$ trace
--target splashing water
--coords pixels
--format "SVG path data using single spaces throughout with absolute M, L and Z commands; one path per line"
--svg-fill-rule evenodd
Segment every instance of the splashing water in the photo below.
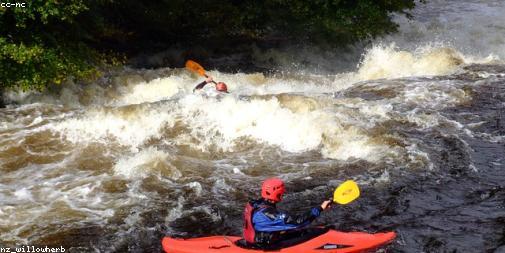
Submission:
M 485 14 L 501 21 L 505 5 L 500 1 L 432 1 L 414 10 L 415 21 L 406 21 L 399 17 L 400 33 L 382 38 L 365 50 L 353 71 L 339 71 L 337 63 L 332 74 L 324 74 L 295 71 L 272 74 L 252 73 L 226 73 L 211 69 L 208 74 L 229 84 L 230 95 L 217 94 L 208 86 L 203 92 L 191 93 L 193 86 L 201 80 L 182 69 L 128 70 L 87 86 L 69 84 L 56 93 L 10 93 L 6 99 L 14 104 L 0 111 L 0 245 L 63 245 L 77 252 L 95 250 L 108 252 L 141 251 L 159 251 L 159 240 L 165 234 L 195 236 L 215 234 L 236 234 L 240 232 L 242 205 L 248 199 L 256 196 L 261 179 L 277 175 L 287 182 L 288 193 L 283 207 L 296 210 L 318 204 L 340 183 L 349 178 L 357 180 L 363 190 L 360 199 L 348 207 L 324 214 L 318 222 L 337 225 L 344 230 L 395 230 L 401 236 L 390 248 L 406 252 L 493 251 L 503 246 L 504 156 L 505 67 L 502 62 L 504 36 L 498 23 L 485 19 Z M 271 50 L 253 56 L 288 63 L 297 57 L 316 58 L 314 54 L 291 55 Z

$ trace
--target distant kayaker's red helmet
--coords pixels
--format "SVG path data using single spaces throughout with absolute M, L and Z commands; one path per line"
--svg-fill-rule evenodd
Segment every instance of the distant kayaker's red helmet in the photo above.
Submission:
M 223 82 L 218 82 L 215 87 L 217 91 L 223 92 L 227 92 L 227 87 L 225 83 Z
M 265 180 L 262 185 L 262 190 L 261 194 L 264 199 L 273 201 L 274 202 L 278 202 L 282 200 L 283 195 L 285 191 L 285 187 L 283 181 L 278 178 L 270 178 L 266 180 Z

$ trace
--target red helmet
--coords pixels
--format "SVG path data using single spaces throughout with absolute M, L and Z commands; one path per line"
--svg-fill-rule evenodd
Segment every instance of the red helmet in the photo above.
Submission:
M 262 185 L 262 190 L 261 194 L 264 199 L 269 200 L 276 202 L 282 201 L 282 197 L 285 191 L 285 187 L 283 181 L 278 178 L 270 178 L 266 180 L 265 180 Z
M 223 82 L 218 82 L 215 87 L 217 91 L 223 92 L 227 92 L 227 87 L 225 83 Z

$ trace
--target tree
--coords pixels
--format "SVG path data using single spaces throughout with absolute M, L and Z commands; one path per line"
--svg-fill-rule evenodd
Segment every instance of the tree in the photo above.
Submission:
M 33 0 L 26 3 L 26 7 L 0 8 L 0 86 L 4 88 L 43 89 L 49 85 L 62 83 L 67 78 L 89 78 L 98 74 L 97 66 L 102 66 L 106 61 L 114 62 L 116 53 L 136 54 L 155 44 L 166 49 L 176 44 L 209 46 L 209 42 L 231 48 L 230 44 L 245 43 L 281 38 L 296 42 L 324 43 L 328 45 L 343 45 L 366 39 L 396 30 L 397 26 L 391 19 L 392 13 L 403 13 L 415 7 L 415 0 L 210 0 L 206 1 L 194 0 L 165 0 L 149 1 L 127 0 Z
M 80 78 L 88 76 L 96 72 L 94 67 L 98 54 L 89 48 L 82 41 L 83 35 L 79 34 L 79 26 L 75 21 L 75 17 L 88 10 L 85 1 L 77 0 L 66 1 L 48 0 L 32 0 L 25 8 L 17 7 L 0 9 L 0 83 L 2 87 L 16 87 L 24 90 L 31 89 L 41 89 L 50 84 L 58 84 L 70 76 Z

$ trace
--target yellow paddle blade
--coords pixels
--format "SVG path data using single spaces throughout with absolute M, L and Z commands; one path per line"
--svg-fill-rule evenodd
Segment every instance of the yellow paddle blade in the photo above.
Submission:
M 188 60 L 185 65 L 185 67 L 189 70 L 198 74 L 202 76 L 205 76 L 205 70 L 201 65 L 194 61 L 190 60 Z
M 347 204 L 359 197 L 360 193 L 357 183 L 352 180 L 347 180 L 338 187 L 335 191 L 333 197 L 333 201 L 340 204 Z

